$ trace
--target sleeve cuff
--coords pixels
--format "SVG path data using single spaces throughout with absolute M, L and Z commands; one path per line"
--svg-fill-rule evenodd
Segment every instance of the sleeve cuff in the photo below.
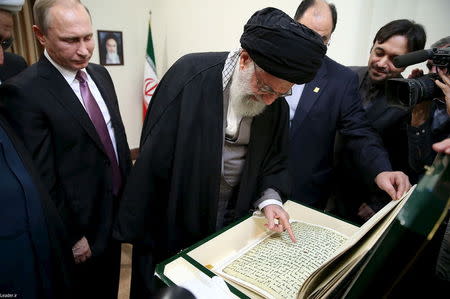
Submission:
M 259 199 L 253 204 L 256 209 L 257 206 L 260 210 L 266 206 L 270 204 L 274 204 L 272 202 L 265 204 L 265 202 L 269 200 L 271 201 L 278 202 L 281 207 L 282 205 L 282 200 L 278 192 L 275 190 L 271 188 L 268 188 L 264 191 L 263 191 Z
M 282 207 L 282 202 L 278 200 L 274 199 L 267 199 L 263 201 L 258 205 L 258 209 L 261 210 L 265 207 L 269 205 L 277 205 L 281 207 Z

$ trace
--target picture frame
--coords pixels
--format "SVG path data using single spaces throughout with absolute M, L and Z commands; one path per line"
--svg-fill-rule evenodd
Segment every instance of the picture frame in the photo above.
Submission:
M 98 47 L 100 62 L 101 65 L 107 66 L 124 65 L 123 44 L 123 36 L 121 31 L 97 30 L 98 40 Z

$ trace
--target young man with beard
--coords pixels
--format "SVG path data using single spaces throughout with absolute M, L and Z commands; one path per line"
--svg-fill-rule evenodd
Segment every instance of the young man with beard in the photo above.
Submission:
M 313 80 L 305 84 L 294 85 L 292 95 L 285 98 L 290 107 L 289 169 L 294 183 L 292 200 L 318 208 L 324 209 L 333 189 L 334 177 L 337 173 L 334 168 L 334 150 L 336 132 L 345 138 L 345 144 L 355 159 L 355 163 L 363 170 L 362 176 L 369 182 L 374 183 L 394 199 L 399 198 L 410 186 L 408 179 L 402 172 L 393 171 L 387 154 L 377 133 L 373 130 L 368 122 L 361 104 L 358 92 L 358 76 L 348 68 L 325 56 L 323 63 Z M 337 12 L 335 6 L 322 0 L 305 0 L 300 3 L 295 14 L 295 20 L 317 32 L 322 38 L 324 45 L 329 43 L 337 22 Z
M 414 184 L 417 180 L 417 175 L 410 167 L 408 161 L 408 150 L 407 125 L 410 117 L 410 113 L 399 108 L 389 106 L 385 94 L 385 84 L 388 79 L 401 77 L 404 68 L 396 68 L 393 63 L 394 57 L 425 48 L 426 35 L 423 26 L 406 19 L 390 21 L 376 33 L 371 50 L 367 66 L 350 68 L 358 74 L 359 82 L 359 91 L 363 107 L 366 112 L 367 118 L 374 129 L 378 132 L 389 155 L 389 159 L 393 169 L 405 172 Z M 366 221 L 391 199 L 371 184 L 362 179 L 361 169 L 355 164 L 353 153 L 344 145 L 339 155 L 338 171 L 340 171 L 336 202 L 346 209 L 341 216 L 346 217 L 353 217 L 352 221 Z
M 289 192 L 289 178 L 286 170 L 288 127 L 288 106 L 282 97 L 289 93 L 293 83 L 301 84 L 312 79 L 320 66 L 326 49 L 319 36 L 306 27 L 297 23 L 284 13 L 274 8 L 267 8 L 255 13 L 246 24 L 240 40 L 242 48 L 234 52 L 189 54 L 183 57 L 174 64 L 161 81 L 150 104 L 141 139 L 141 153 L 129 178 L 120 209 L 115 235 L 120 240 L 134 243 L 131 298 L 142 298 L 149 295 L 155 264 L 214 232 L 256 208 L 262 209 L 268 221 L 267 228 L 279 232 L 287 230 L 294 241 L 289 222 L 289 217 L 282 207 L 282 200 L 286 200 Z

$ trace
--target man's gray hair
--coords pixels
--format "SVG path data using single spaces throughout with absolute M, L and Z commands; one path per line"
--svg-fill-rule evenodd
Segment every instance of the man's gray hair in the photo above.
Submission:
M 450 36 L 448 36 L 443 38 L 442 38 L 436 42 L 431 45 L 431 48 L 440 48 L 446 45 L 450 45 Z
M 45 35 L 49 27 L 48 12 L 50 8 L 58 4 L 63 4 L 69 6 L 73 6 L 79 4 L 83 6 L 86 10 L 90 17 L 90 13 L 87 7 L 82 4 L 80 0 L 36 0 L 36 1 L 33 7 L 33 12 L 35 20 L 35 26 L 36 24 Z

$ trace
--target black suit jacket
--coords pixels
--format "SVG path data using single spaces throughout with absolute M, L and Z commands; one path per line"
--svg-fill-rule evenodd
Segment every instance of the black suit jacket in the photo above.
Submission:
M 358 91 L 358 79 L 355 73 L 326 56 L 321 67 L 313 80 L 306 84 L 291 124 L 290 135 L 289 167 L 293 182 L 293 200 L 320 208 L 324 207 L 333 187 L 333 175 L 334 149 L 336 132 L 340 133 L 343 137 L 347 146 L 352 150 L 353 157 L 360 168 L 364 170 L 364 176 L 371 182 L 378 173 L 392 169 L 379 137 L 368 123 L 360 99 Z
M 368 182 L 362 179 L 362 172 L 357 166 L 354 160 L 352 151 L 344 144 L 339 153 L 337 169 L 340 175 L 339 175 L 336 193 L 336 201 L 337 213 L 342 217 L 355 222 L 361 222 L 362 218 L 357 216 L 359 208 L 363 202 L 367 203 L 375 212 L 381 209 L 387 202 L 391 200 L 388 194 L 380 189 L 372 182 Z M 405 172 L 409 177 L 411 182 L 415 183 L 416 180 L 414 172 L 410 169 L 408 162 L 408 147 L 406 127 L 409 116 L 408 112 L 396 107 L 388 107 L 387 100 L 382 89 L 366 112 L 367 118 L 373 127 L 381 137 L 385 148 L 388 153 L 390 162 L 393 170 Z M 367 67 L 351 67 L 358 75 L 358 83 L 360 91 L 363 87 L 363 81 L 367 74 Z
M 16 75 L 25 69 L 26 69 L 27 65 L 27 64 L 23 57 L 20 56 L 12 53 L 6 52 L 4 52 L 4 61 L 3 65 L 0 65 L 0 81 L 3 82 L 12 77 Z
M 112 192 L 112 178 L 109 160 L 98 135 L 88 115 L 76 95 L 61 74 L 44 56 L 40 61 L 10 80 L 1 85 L 0 94 L 6 109 L 6 115 L 30 152 L 40 174 L 66 225 L 72 244 L 85 235 L 88 240 L 94 255 L 100 254 L 104 249 L 111 235 L 111 227 L 118 203 Z M 99 89 L 108 108 L 114 130 L 120 167 L 124 181 L 128 173 L 131 165 L 129 149 L 112 80 L 104 67 L 90 63 L 87 70 Z
M 402 171 L 409 175 L 414 184 L 415 175 L 409 166 L 408 159 L 407 122 L 409 122 L 410 114 L 409 112 L 397 107 L 393 107 L 388 105 L 386 96 L 383 93 L 376 98 L 366 112 L 367 118 L 373 127 L 381 137 L 384 145 L 389 155 L 390 160 L 393 169 Z M 359 88 L 362 89 L 362 83 L 367 73 L 368 68 L 365 66 L 363 67 L 351 67 L 351 69 L 357 73 Z

